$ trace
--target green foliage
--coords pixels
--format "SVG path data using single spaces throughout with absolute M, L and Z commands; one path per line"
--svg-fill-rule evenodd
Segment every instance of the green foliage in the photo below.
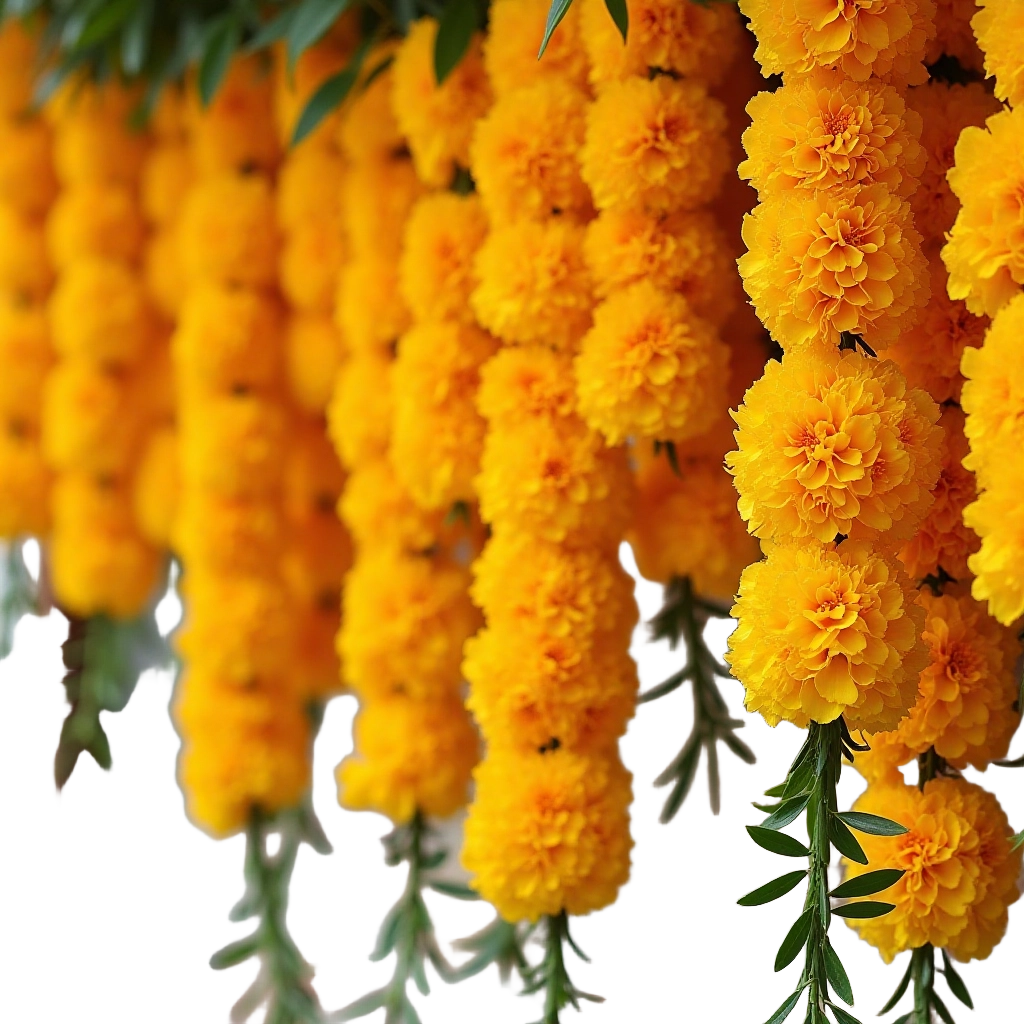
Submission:
M 899 1017 L 893 1024 L 932 1024 L 935 1015 L 945 1024 L 953 1024 L 953 1018 L 946 1004 L 935 990 L 936 973 L 943 974 L 950 991 L 964 1005 L 973 1010 L 973 1001 L 961 977 L 956 971 L 946 950 L 942 950 L 943 967 L 936 971 L 934 960 L 935 948 L 929 944 L 912 951 L 910 962 L 896 990 L 881 1010 L 880 1015 L 887 1013 L 899 1004 L 913 981 L 913 1009 Z
M 480 10 L 475 0 L 448 0 L 443 9 L 439 22 L 434 51 L 434 70 L 437 83 L 441 84 L 460 62 L 467 51 L 474 32 L 480 27 Z
M 22 544 L 15 542 L 0 544 L 0 662 L 12 652 L 15 628 L 24 615 L 32 613 L 45 613 L 48 609 L 40 606 L 42 598 L 39 589 L 29 573 L 25 563 Z
M 328 115 L 342 103 L 352 91 L 361 72 L 369 47 L 370 40 L 364 40 L 357 48 L 346 68 L 324 81 L 311 97 L 300 115 L 293 132 L 292 145 L 297 145 L 313 131 L 321 122 Z
M 623 44 L 627 41 L 629 21 L 628 9 L 626 0 L 605 0 L 606 7 L 608 12 L 622 36 Z
M 524 973 L 525 984 L 523 994 L 534 994 L 542 991 L 545 997 L 543 1018 L 536 1024 L 559 1024 L 561 1011 L 569 1006 L 579 1011 L 580 1001 L 603 1002 L 603 997 L 584 992 L 577 988 L 569 977 L 565 962 L 566 947 L 572 950 L 581 960 L 590 961 L 572 939 L 567 915 L 564 911 L 558 915 L 545 917 L 543 927 L 544 956 L 539 964 L 528 967 Z

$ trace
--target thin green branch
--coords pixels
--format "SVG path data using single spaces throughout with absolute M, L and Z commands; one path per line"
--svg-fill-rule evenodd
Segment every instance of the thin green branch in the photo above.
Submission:
M 603 997 L 584 992 L 576 987 L 569 976 L 565 960 L 566 946 L 582 960 L 588 959 L 574 941 L 570 932 L 568 915 L 564 911 L 559 914 L 546 916 L 542 925 L 543 958 L 539 964 L 528 967 L 524 973 L 524 995 L 544 993 L 544 1015 L 538 1024 L 560 1024 L 560 1012 L 570 1006 L 579 1011 L 580 1001 L 603 1002 Z

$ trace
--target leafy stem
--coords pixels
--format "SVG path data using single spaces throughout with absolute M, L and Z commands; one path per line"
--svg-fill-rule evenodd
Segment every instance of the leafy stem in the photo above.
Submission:
M 941 950 L 943 966 L 936 971 L 935 964 L 935 948 L 929 943 L 912 951 L 910 963 L 896 991 L 880 1012 L 880 1015 L 888 1012 L 898 1004 L 912 984 L 913 1009 L 899 1017 L 893 1024 L 931 1024 L 934 1013 L 945 1024 L 953 1024 L 953 1017 L 944 1002 L 935 990 L 936 973 L 943 974 L 950 990 L 957 999 L 973 1010 L 973 1002 L 964 982 L 954 968 L 947 951 Z
M 603 1002 L 603 997 L 590 994 L 578 989 L 569 977 L 565 961 L 565 947 L 570 948 L 581 960 L 590 961 L 573 940 L 570 932 L 568 915 L 563 911 L 557 915 L 549 915 L 544 918 L 542 938 L 545 953 L 539 964 L 528 967 L 524 973 L 525 984 L 523 994 L 544 993 L 544 1014 L 539 1024 L 559 1024 L 561 1011 L 571 1005 L 576 1011 L 580 1009 L 580 1000 Z

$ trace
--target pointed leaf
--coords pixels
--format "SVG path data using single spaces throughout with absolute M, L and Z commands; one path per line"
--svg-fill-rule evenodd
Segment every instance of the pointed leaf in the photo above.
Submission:
M 828 836 L 832 844 L 838 851 L 849 859 L 863 865 L 868 864 L 868 859 L 856 838 L 841 820 L 830 816 L 827 829 Z
M 781 798 L 786 788 L 786 783 L 782 783 L 765 791 L 765 796 L 778 799 Z
M 910 1024 L 914 1016 L 914 1011 L 912 1011 L 907 1013 L 900 1016 L 893 1024 Z
M 824 952 L 824 962 L 828 981 L 839 997 L 846 1003 L 852 1006 L 854 1002 L 852 988 L 846 970 L 827 937 Z
M 478 901 L 480 897 L 479 893 L 465 885 L 453 882 L 442 880 L 436 880 L 429 883 L 430 888 L 444 895 L 457 899 L 468 901 Z
M 895 908 L 894 904 L 875 901 L 864 901 L 846 904 L 832 909 L 832 914 L 848 919 L 870 919 L 883 916 Z
M 137 75 L 142 69 L 149 52 L 149 45 L 155 6 L 155 0 L 138 0 L 135 12 L 125 26 L 121 38 L 121 59 L 124 70 L 129 76 Z
M 135 0 L 112 0 L 99 6 L 86 23 L 81 33 L 70 48 L 81 50 L 106 41 L 127 19 L 135 7 Z
M 296 124 L 292 138 L 292 146 L 296 146 L 312 132 L 328 114 L 341 105 L 350 93 L 358 78 L 368 50 L 368 41 L 364 40 L 356 50 L 346 68 L 325 80 L 309 99 Z
M 238 48 L 240 41 L 240 30 L 237 22 L 232 17 L 225 17 L 221 23 L 209 34 L 199 67 L 198 78 L 199 93 L 204 107 L 209 106 L 217 92 L 228 70 L 231 60 Z
M 950 1012 L 941 999 L 934 990 L 930 992 L 930 998 L 932 1007 L 945 1024 L 956 1024 Z
M 973 1001 L 963 980 L 954 968 L 947 951 L 943 947 L 942 954 L 944 965 L 943 973 L 948 986 L 958 1000 L 969 1008 L 974 1009 Z
M 254 934 L 245 938 L 229 944 L 212 955 L 209 962 L 210 967 L 214 970 L 223 970 L 241 963 L 255 956 L 259 949 L 259 942 L 258 935 Z
M 627 40 L 629 20 L 626 0 L 604 0 L 609 14 L 612 18 L 622 37 L 623 43 Z
M 384 1007 L 387 996 L 387 989 L 380 989 L 371 992 L 356 1000 L 340 1010 L 330 1015 L 329 1020 L 338 1024 L 367 1016 Z
M 891 887 L 906 873 L 903 869 L 881 869 L 852 877 L 828 894 L 834 898 L 846 899 L 873 895 Z
M 809 849 L 797 840 L 787 834 L 758 826 L 747 826 L 746 830 L 755 843 L 770 852 L 789 857 L 807 857 L 810 853 Z
M 809 794 L 803 794 L 783 802 L 767 819 L 761 823 L 761 827 L 774 830 L 781 829 L 796 819 L 806 808 L 809 798 Z
M 859 1020 L 841 1007 L 831 1002 L 829 1006 L 835 1018 L 837 1024 L 862 1024 Z
M 434 69 L 436 81 L 439 87 L 460 62 L 468 49 L 474 33 L 479 25 L 479 10 L 475 0 L 448 0 L 444 7 L 438 25 L 434 51 Z
M 771 881 L 740 898 L 737 903 L 742 906 L 758 906 L 774 901 L 792 891 L 807 874 L 805 870 L 788 873 Z
M 349 5 L 350 0 L 303 0 L 296 9 L 295 14 L 287 28 L 287 49 L 288 69 L 293 69 L 296 61 L 303 52 L 321 39 L 331 26 Z
M 264 50 L 287 35 L 298 11 L 298 6 L 290 6 L 264 24 L 248 43 L 246 49 L 251 52 Z
M 1022 846 L 1024 846 L 1024 829 L 1021 832 L 1012 837 L 1010 852 L 1014 852 Z
M 884 1015 L 893 1009 L 899 1002 L 908 989 L 912 977 L 913 965 L 912 961 L 908 965 L 907 969 L 894 993 L 880 1011 L 878 1015 Z
M 774 969 L 776 973 L 790 965 L 806 944 L 809 934 L 813 912 L 813 908 L 807 908 L 793 925 L 780 946 L 775 960 Z
M 747 764 L 752 765 L 756 763 L 757 759 L 753 751 L 745 742 L 741 740 L 730 730 L 722 736 L 722 740 L 734 754 Z
M 552 35 L 566 14 L 573 0 L 552 0 L 546 21 L 544 33 L 538 54 L 538 59 L 542 58 Z
M 798 990 L 788 997 L 768 1020 L 764 1024 L 780 1024 L 788 1018 L 792 1012 L 800 998 L 802 991 Z
M 847 812 L 838 812 L 837 816 L 850 827 L 867 834 L 878 836 L 891 837 L 907 834 L 910 830 L 902 824 L 880 816 L 862 812 L 851 811 Z

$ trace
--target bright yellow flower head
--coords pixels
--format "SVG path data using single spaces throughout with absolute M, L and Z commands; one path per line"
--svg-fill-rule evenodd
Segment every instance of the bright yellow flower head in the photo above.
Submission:
M 631 78 L 608 85 L 588 111 L 586 141 L 581 154 L 583 178 L 591 188 L 598 209 L 634 205 L 656 212 L 701 206 L 715 198 L 728 164 L 726 138 L 727 122 L 723 106 L 695 82 L 660 76 L 653 79 Z
M 355 165 L 348 170 L 341 182 L 341 196 L 343 220 L 352 252 L 356 258 L 370 257 L 397 262 L 401 252 L 405 223 L 416 200 L 427 192 L 406 155 L 395 158 Z
M 874 79 L 858 83 L 835 71 L 817 71 L 806 77 L 787 82 L 779 91 L 758 93 L 746 107 L 752 123 L 742 136 L 748 159 L 738 167 L 740 176 L 748 180 L 763 195 L 771 190 L 795 188 L 826 189 L 842 185 L 883 184 L 899 196 L 911 195 L 924 165 L 924 154 L 918 142 L 921 131 L 921 117 L 908 110 L 899 91 Z
M 22 429 L 13 430 L 8 423 L 0 431 L 0 538 L 13 539 L 27 535 L 45 537 L 49 530 L 50 514 L 49 501 L 51 473 L 43 457 L 38 437 Z
M 261 499 L 224 497 L 198 488 L 182 489 L 173 525 L 173 547 L 185 565 L 202 566 L 207 573 L 227 578 L 242 577 L 274 576 L 286 536 L 285 526 L 279 506 Z
M 54 355 L 51 349 L 48 319 L 44 308 L 0 301 L 0 365 L 4 366 L 0 378 L 0 407 L 5 421 L 38 426 L 41 412 L 40 401 L 46 378 L 54 363 Z
M 468 168 L 470 159 L 470 142 L 475 122 L 485 114 L 491 103 L 491 93 L 481 54 L 481 35 L 475 35 L 463 57 L 441 85 L 437 84 L 434 66 L 434 50 L 439 22 L 431 18 L 422 18 L 412 25 L 406 38 L 397 48 L 393 69 L 392 103 L 396 122 L 407 140 L 419 178 L 431 186 L 441 188 L 450 185 L 457 167 Z
M 299 226 L 287 236 L 281 252 L 280 267 L 280 285 L 282 293 L 293 308 L 306 312 L 330 314 L 334 308 L 338 274 L 345 260 L 346 250 L 338 221 L 323 216 Z
M 400 290 L 414 317 L 418 320 L 474 322 L 469 302 L 471 293 L 476 284 L 473 261 L 488 232 L 488 222 L 477 195 L 461 196 L 451 193 L 437 193 L 420 199 L 413 209 L 406 227 L 403 252 L 399 268 Z
M 747 531 L 737 511 L 735 489 L 720 462 L 709 458 L 687 459 L 680 453 L 680 474 L 676 474 L 664 453 L 654 455 L 649 441 L 635 445 L 631 454 L 636 465 L 637 498 L 635 512 L 627 537 L 632 547 L 640 573 L 647 578 L 667 585 L 674 577 L 690 576 L 698 594 L 719 600 L 731 600 L 736 592 L 742 570 L 761 556 L 758 543 Z
M 737 600 L 731 612 L 740 622 L 732 634 L 726 660 L 746 689 L 746 709 L 760 712 L 771 726 L 784 719 L 802 727 L 812 721 L 826 723 L 843 715 L 851 728 L 873 732 L 894 729 L 916 700 L 918 676 L 928 654 L 917 636 L 923 615 L 910 581 L 886 555 L 872 550 L 868 542 L 848 540 L 838 545 L 770 548 L 767 559 L 748 566 L 741 578 Z
M 941 566 L 953 579 L 962 580 L 969 577 L 968 558 L 979 546 L 978 538 L 963 522 L 963 509 L 976 498 L 976 487 L 974 475 L 962 465 L 969 448 L 964 433 L 964 415 L 957 406 L 943 407 L 940 423 L 943 433 L 940 474 L 932 492 L 934 502 L 917 531 L 899 550 L 898 556 L 911 578 L 919 580 L 929 575 L 937 575 Z
M 474 499 L 473 480 L 478 470 L 486 426 L 475 405 L 481 366 L 495 354 L 495 340 L 477 327 L 442 322 L 420 324 L 402 336 L 392 372 L 394 411 L 390 457 L 398 478 L 416 502 L 426 509 L 448 508 L 456 501 L 470 502 Z
M 980 8 L 971 20 L 971 27 L 984 54 L 984 66 L 987 77 L 995 77 L 995 94 L 998 99 L 1006 101 L 1012 106 L 1024 106 L 1024 56 L 1021 51 L 1024 40 L 1024 10 L 1011 0 L 976 0 L 976 5 Z
M 48 254 L 43 230 L 34 222 L 16 212 L 12 207 L 0 202 L 0 289 L 6 295 L 14 295 L 29 301 L 43 301 L 49 291 L 53 281 L 53 272 Z
M 179 251 L 177 232 L 173 229 L 155 231 L 147 239 L 142 272 L 148 296 L 158 311 L 170 322 L 176 321 L 188 290 L 184 280 Z
M 785 544 L 810 536 L 825 544 L 840 534 L 897 541 L 912 534 L 933 502 L 930 492 L 939 476 L 942 432 L 936 424 L 940 410 L 924 391 L 908 389 L 896 363 L 835 351 L 803 348 L 788 352 L 781 362 L 769 361 L 763 377 L 748 389 L 743 405 L 734 413 L 738 449 L 725 457 L 740 495 L 739 509 L 753 535 Z
M 530 348 L 508 347 L 503 349 L 482 368 L 478 404 L 481 414 L 499 431 L 514 428 L 525 418 L 545 418 L 553 420 L 574 415 L 576 403 L 575 387 L 570 357 L 541 347 Z
M 408 821 L 416 811 L 438 818 L 449 817 L 466 803 L 471 774 L 479 755 L 479 738 L 461 701 L 455 696 L 434 701 L 416 701 L 398 695 L 367 703 L 359 711 L 354 724 L 354 752 L 339 765 L 336 774 L 340 804 L 351 810 L 370 810 L 385 814 L 398 824 Z
M 64 191 L 53 205 L 47 221 L 47 240 L 49 254 L 55 268 L 59 271 L 84 258 L 97 257 L 131 264 L 139 259 L 145 229 L 135 196 L 127 188 L 101 184 L 84 184 Z
M 296 314 L 289 319 L 285 336 L 285 356 L 290 394 L 304 412 L 314 415 L 322 415 L 329 404 L 336 377 L 344 354 L 340 335 L 331 317 L 320 314 Z
M 410 312 L 399 292 L 399 275 L 397 259 L 391 256 L 374 253 L 358 256 L 343 267 L 338 280 L 335 320 L 350 351 L 370 357 L 386 354 L 397 342 L 399 337 L 411 324 Z
M 904 84 L 919 84 L 927 79 L 927 72 L 922 63 L 928 39 L 933 32 L 934 0 L 740 0 L 740 11 L 750 19 L 750 27 L 759 42 L 755 55 L 765 76 L 787 72 L 805 74 L 817 68 L 835 68 L 854 81 L 864 82 L 871 76 Z
M 362 84 L 352 91 L 343 109 L 337 139 L 340 149 L 351 161 L 369 165 L 388 160 L 407 147 L 406 143 L 397 125 L 392 107 L 393 63 L 388 63 L 367 86 Z M 373 47 L 366 56 L 364 67 L 367 74 L 393 59 L 396 46 L 395 40 L 387 40 Z
M 186 142 L 157 146 L 148 156 L 143 173 L 141 185 L 141 206 L 150 223 L 162 226 L 169 225 L 175 221 L 187 194 L 194 181 L 194 169 L 190 150 Z
M 492 230 L 478 253 L 475 266 L 479 282 L 471 297 L 471 305 L 481 325 L 506 342 L 551 346 L 560 349 L 572 349 L 591 325 L 592 293 L 590 275 L 583 256 L 584 229 L 567 218 L 553 218 L 546 223 L 525 220 Z
M 948 184 L 962 205 L 941 255 L 950 274 L 948 288 L 951 297 L 965 300 L 972 313 L 992 315 L 1019 293 L 1024 281 L 1024 237 L 1020 197 L 1024 189 L 1024 148 L 1019 144 L 1024 132 L 1024 105 L 1013 110 L 1005 110 L 988 118 L 985 128 L 965 127 L 955 146 L 955 164 L 948 173 Z
M 553 77 L 502 96 L 475 128 L 471 151 L 471 167 L 484 207 L 494 224 L 501 225 L 524 218 L 545 219 L 554 214 L 568 214 L 586 219 L 592 208 L 589 192 L 580 175 L 579 156 L 584 140 L 588 100 L 584 93 Z
M 610 445 L 622 444 L 628 437 L 680 441 L 702 433 L 725 402 L 729 352 L 713 326 L 692 312 L 686 300 L 679 294 L 660 290 L 646 280 L 614 293 L 594 311 L 594 327 L 585 335 L 574 363 L 578 389 L 579 413 L 591 428 L 602 433 Z
M 625 43 L 601 0 L 585 0 L 581 5 L 582 40 L 591 63 L 590 80 L 598 90 L 612 82 L 631 76 L 647 77 L 651 69 L 716 85 L 728 72 L 738 49 L 740 26 L 733 12 L 726 7 L 671 0 L 628 0 L 629 33 Z
M 466 821 L 462 863 L 474 876 L 472 884 L 508 921 L 537 920 L 542 914 L 584 914 L 612 903 L 629 876 L 631 846 L 628 811 L 632 799 L 631 776 L 616 759 L 580 756 L 560 750 L 519 756 L 510 753 L 489 756 L 474 773 L 478 793 Z
M 178 465 L 178 439 L 174 427 L 166 426 L 149 434 L 133 480 L 133 502 L 136 521 L 141 535 L 155 547 L 166 549 L 171 546 L 179 500 L 180 484 Z
M 994 796 L 963 779 L 939 777 L 926 783 L 923 791 L 895 781 L 870 785 L 854 806 L 854 810 L 886 816 L 911 830 L 898 838 L 857 835 L 870 863 L 866 866 L 843 859 L 847 877 L 855 877 L 869 870 L 896 868 L 907 872 L 878 898 L 895 904 L 895 910 L 879 918 L 847 921 L 864 939 L 877 948 L 888 963 L 900 952 L 930 944 L 948 950 L 957 960 L 985 959 L 1005 933 L 1008 906 L 1020 898 L 1015 883 L 1021 867 L 1021 852 L 1010 853 L 1010 824 Z
M 375 353 L 367 353 L 348 359 L 339 372 L 327 411 L 329 432 L 344 465 L 351 469 L 385 455 L 390 437 L 392 410 L 392 399 L 390 385 L 390 359 Z
M 335 152 L 323 147 L 301 145 L 290 152 L 281 168 L 277 181 L 275 200 L 279 227 L 285 233 L 293 231 L 314 220 L 337 221 L 341 214 L 341 185 L 347 170 L 345 161 Z
M 817 343 L 837 344 L 843 331 L 859 335 L 875 350 L 882 349 L 913 324 L 928 297 L 926 266 L 908 203 L 893 195 L 882 184 L 812 191 L 795 189 L 773 194 L 743 220 L 743 240 L 748 250 L 738 262 L 744 285 L 760 318 L 784 349 Z
M 904 780 L 900 767 L 914 760 L 915 754 L 908 749 L 900 738 L 900 730 L 875 733 L 869 737 L 870 750 L 855 752 L 853 767 L 871 784 L 881 783 L 902 785 Z
M 39 217 L 46 214 L 56 195 L 58 187 L 51 159 L 51 136 L 49 128 L 42 119 L 37 117 L 0 122 L 0 196 L 22 215 Z M 4 88 L 0 84 L 0 95 Z

